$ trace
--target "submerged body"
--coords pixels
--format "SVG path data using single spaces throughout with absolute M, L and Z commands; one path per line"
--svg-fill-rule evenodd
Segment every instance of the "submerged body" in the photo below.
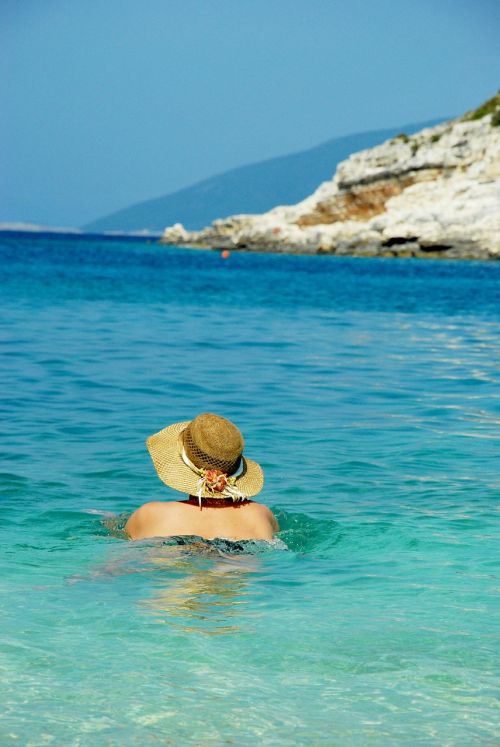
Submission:
M 133 513 L 124 528 L 132 540 L 156 537 L 194 535 L 208 539 L 223 538 L 233 540 L 270 540 L 279 528 L 273 513 L 266 506 L 250 500 L 234 503 L 204 504 L 201 511 L 196 498 L 191 497 L 184 501 L 146 503 Z

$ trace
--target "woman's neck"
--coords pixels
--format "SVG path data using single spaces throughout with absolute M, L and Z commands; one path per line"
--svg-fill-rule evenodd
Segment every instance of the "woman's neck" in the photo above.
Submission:
M 229 508 L 227 507 L 237 508 L 246 505 L 251 502 L 247 499 L 238 501 L 233 501 L 232 497 L 224 497 L 220 498 L 210 497 L 201 497 L 201 506 L 208 508 Z M 187 499 L 181 502 L 183 503 L 199 507 L 200 504 L 198 496 L 189 495 Z

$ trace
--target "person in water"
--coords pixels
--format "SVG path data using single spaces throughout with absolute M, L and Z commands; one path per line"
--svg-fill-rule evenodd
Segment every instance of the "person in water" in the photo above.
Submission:
M 270 509 L 250 499 L 262 490 L 264 479 L 262 470 L 259 464 L 243 456 L 244 441 L 241 432 L 231 421 L 214 414 L 204 412 L 191 421 L 176 423 L 165 428 L 147 439 L 147 447 L 158 475 L 166 485 L 188 495 L 186 500 L 167 502 L 149 502 L 137 509 L 128 520 L 125 529 L 132 540 L 156 537 L 195 535 L 206 539 L 223 538 L 233 540 L 270 540 L 279 528 L 277 521 Z

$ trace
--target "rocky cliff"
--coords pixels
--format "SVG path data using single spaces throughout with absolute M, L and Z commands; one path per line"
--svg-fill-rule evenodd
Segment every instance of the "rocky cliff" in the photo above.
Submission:
M 368 256 L 440 256 L 460 258 L 500 259 L 500 94 L 483 106 L 459 119 L 423 130 L 410 137 L 402 134 L 374 148 L 356 153 L 340 164 L 333 179 L 320 185 L 312 195 L 294 206 L 281 206 L 261 215 L 239 215 L 216 221 L 209 227 L 197 232 L 188 232 L 179 224 L 165 230 L 162 243 L 203 247 Z

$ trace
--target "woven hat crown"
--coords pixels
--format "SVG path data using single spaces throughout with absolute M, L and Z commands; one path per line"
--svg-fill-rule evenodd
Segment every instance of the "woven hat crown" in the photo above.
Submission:
M 217 469 L 230 475 L 237 469 L 244 447 L 244 442 L 242 434 L 236 426 L 228 420 L 220 416 L 210 413 L 203 413 L 190 422 L 183 433 L 183 443 L 186 454 L 197 467 L 208 469 Z

